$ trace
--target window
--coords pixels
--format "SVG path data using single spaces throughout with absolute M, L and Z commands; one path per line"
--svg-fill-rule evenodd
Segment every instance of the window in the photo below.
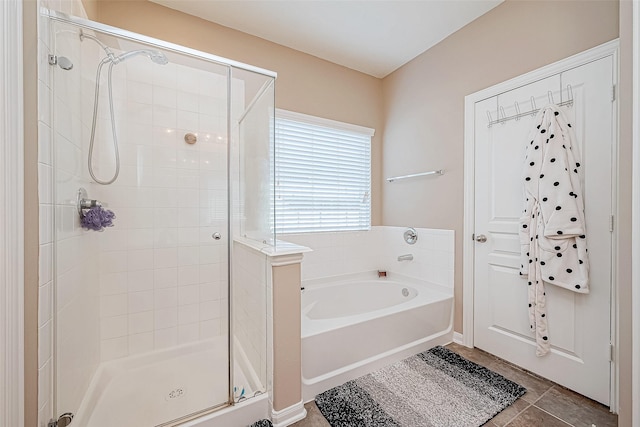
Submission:
M 367 128 L 286 111 L 277 110 L 275 124 L 275 225 L 277 234 L 288 233 L 353 230 L 370 230 L 371 139 L 375 130 Z

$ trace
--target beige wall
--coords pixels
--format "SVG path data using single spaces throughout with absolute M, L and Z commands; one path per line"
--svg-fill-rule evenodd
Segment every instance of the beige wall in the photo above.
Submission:
M 225 27 L 143 0 L 122 1 L 116 0 L 99 0 L 97 20 L 106 24 L 143 34 L 278 72 L 276 87 L 276 107 L 284 109 L 364 126 L 377 129 L 372 143 L 372 225 L 381 225 L 381 206 L 380 175 L 382 130 L 382 83 L 380 79 L 343 67 L 304 53 Z
M 281 411 L 302 402 L 301 351 L 301 324 L 299 320 L 301 315 L 300 287 L 301 283 L 301 264 L 295 263 L 286 265 L 272 267 L 273 305 L 273 407 L 275 411 Z
M 408 182 L 403 185 L 383 184 L 383 224 L 388 225 L 407 225 L 438 228 L 450 228 L 456 230 L 455 313 L 455 330 L 462 332 L 462 238 L 463 216 L 463 148 L 464 96 L 621 36 L 619 96 L 620 100 L 619 183 L 618 227 L 622 230 L 631 230 L 631 64 L 631 1 L 513 1 L 509 0 L 438 44 L 383 80 L 385 128 L 383 154 L 383 176 L 443 168 L 447 170 L 447 174 L 437 179 Z M 630 304 L 631 280 L 631 233 L 620 233 L 618 244 L 619 333 L 620 407 L 619 426 L 631 425 L 631 309 Z
M 93 20 L 97 20 L 98 10 L 98 0 L 81 0 L 82 5 L 88 18 L 89 19 Z
M 383 84 L 385 126 L 382 176 L 389 176 L 444 168 L 447 174 L 436 178 L 383 184 L 383 224 L 388 225 L 454 229 L 456 233 L 455 284 L 455 330 L 462 333 L 462 264 L 463 214 L 463 150 L 464 96 L 618 37 L 618 3 L 614 1 L 507 1 L 455 33 L 385 78 Z

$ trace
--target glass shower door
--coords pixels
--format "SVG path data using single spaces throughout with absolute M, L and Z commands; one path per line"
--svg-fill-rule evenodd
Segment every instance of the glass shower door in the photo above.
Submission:
M 54 419 L 64 413 L 74 413 L 73 426 L 163 426 L 230 403 L 229 324 L 228 320 L 229 246 L 230 239 L 227 168 L 229 67 L 172 50 L 140 43 L 112 32 L 101 32 L 66 22 L 50 22 L 55 55 L 66 58 L 74 67 L 51 67 L 53 142 L 54 246 Z M 100 185 L 89 175 L 89 163 L 97 180 L 110 181 L 119 165 L 117 178 L 110 185 Z M 99 94 L 95 114 L 96 77 Z M 110 224 L 108 210 L 116 214 Z M 103 61 L 102 71 L 98 76 L 98 66 Z
M 232 185 L 234 220 L 232 224 L 235 238 L 232 247 L 232 268 L 231 305 L 232 314 L 231 345 L 234 362 L 232 380 L 235 402 L 263 394 L 269 387 L 271 354 L 269 347 L 271 310 L 270 265 L 266 254 L 276 244 L 271 224 L 272 170 L 271 157 L 274 127 L 274 79 L 254 73 L 233 69 L 231 84 L 233 104 L 247 108 L 232 109 Z M 238 88 L 244 88 L 240 97 Z

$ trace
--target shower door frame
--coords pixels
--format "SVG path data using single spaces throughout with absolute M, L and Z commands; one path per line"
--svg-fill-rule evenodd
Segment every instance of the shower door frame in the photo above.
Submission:
M 164 422 L 161 426 L 173 426 L 197 419 L 235 404 L 233 391 L 234 387 L 233 379 L 234 369 L 233 323 L 232 290 L 232 236 L 231 171 L 230 165 L 231 157 L 231 82 L 232 72 L 234 68 L 259 74 L 273 79 L 277 79 L 277 73 L 269 70 L 236 61 L 144 35 L 93 21 L 73 16 L 54 10 L 42 8 L 40 13 L 52 20 L 99 32 L 125 40 L 144 44 L 225 67 L 227 80 L 227 118 L 226 122 L 227 142 L 227 177 L 227 233 L 228 239 L 227 243 L 228 265 L 227 287 L 228 291 L 227 329 L 228 337 L 227 341 L 228 349 L 228 397 L 226 402 L 205 408 L 195 414 L 186 414 L 180 418 Z M 58 416 L 59 409 L 56 401 L 57 363 L 54 363 L 52 378 L 54 391 L 53 396 L 54 419 Z M 55 314 L 53 320 L 54 324 L 52 338 L 54 345 L 53 355 L 57 357 L 56 347 L 57 322 Z M 54 278 L 56 276 L 54 262 Z
M 632 84 L 633 88 L 632 99 L 632 151 L 633 155 L 632 164 L 632 219 L 632 286 L 636 286 L 632 291 L 632 398 L 631 419 L 632 423 L 640 424 L 640 291 L 638 287 L 640 280 L 640 234 L 640 188 L 638 184 L 640 180 L 640 58 L 640 1 L 634 0 L 632 6 L 632 55 Z
M 69 15 L 55 10 L 45 9 L 43 14 L 47 15 L 50 19 L 78 26 L 135 42 L 147 44 L 166 50 L 200 59 L 222 65 L 249 71 L 276 79 L 277 73 L 272 71 L 201 51 L 148 36 L 89 20 Z

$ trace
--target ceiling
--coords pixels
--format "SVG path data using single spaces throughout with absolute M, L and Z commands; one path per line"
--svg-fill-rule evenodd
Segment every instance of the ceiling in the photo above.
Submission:
M 150 0 L 157 3 L 315 56 L 379 78 L 386 76 L 467 24 L 500 4 L 502 0 L 274 0 Z

